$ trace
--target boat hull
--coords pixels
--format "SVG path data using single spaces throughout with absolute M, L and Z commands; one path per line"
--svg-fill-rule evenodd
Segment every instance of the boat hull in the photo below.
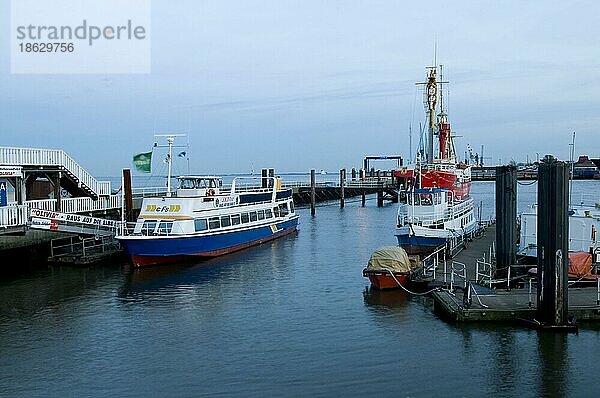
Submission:
M 365 269 L 363 272 L 363 277 L 368 277 L 370 281 L 372 286 L 377 289 L 382 290 L 400 288 L 399 283 L 403 286 L 406 286 L 410 280 L 410 274 L 407 272 L 395 272 L 393 278 L 388 271 L 369 270 Z
M 427 254 L 432 252 L 438 247 L 446 243 L 446 239 L 444 238 L 426 237 L 410 235 L 396 235 L 399 245 L 409 254 L 414 255 L 418 255 Z
M 278 238 L 296 231 L 299 218 L 295 217 L 289 220 L 267 225 L 259 226 L 254 228 L 234 231 L 211 235 L 202 235 L 161 237 L 149 239 L 144 237 L 130 237 L 119 239 L 130 257 L 134 266 L 140 267 L 177 262 L 196 257 L 215 257 L 256 245 Z

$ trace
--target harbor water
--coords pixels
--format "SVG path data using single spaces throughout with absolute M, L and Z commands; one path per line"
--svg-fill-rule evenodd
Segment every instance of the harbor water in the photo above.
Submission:
M 338 203 L 321 203 L 314 218 L 307 209 L 301 207 L 299 233 L 226 256 L 194 263 L 134 270 L 122 263 L 87 268 L 45 267 L 0 279 L 0 395 L 8 397 L 65 396 L 178 396 L 459 396 L 476 397 L 593 396 L 597 394 L 596 360 L 600 357 L 600 326 L 581 324 L 579 334 L 538 333 L 515 325 L 459 325 L 443 322 L 432 313 L 432 299 L 405 295 L 402 291 L 378 292 L 370 290 L 361 273 L 372 251 L 380 245 L 394 244 L 396 204 L 377 208 L 373 196 L 362 209 L 359 200 L 349 199 L 341 210 Z M 494 215 L 494 183 L 475 182 L 471 190 L 476 203 L 483 203 L 483 218 Z M 519 211 L 535 201 L 536 184 L 519 186 Z M 598 181 L 575 181 L 573 199 L 584 192 L 597 192 Z M 16 262 L 2 267 L 20 267 Z

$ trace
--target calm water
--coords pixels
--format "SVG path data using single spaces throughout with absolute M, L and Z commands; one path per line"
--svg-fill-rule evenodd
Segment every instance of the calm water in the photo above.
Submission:
M 299 234 L 233 254 L 192 265 L 133 270 L 120 264 L 87 269 L 52 268 L 0 282 L 0 395 L 10 397 L 55 396 L 369 396 L 592 396 L 597 394 L 597 361 L 600 356 L 600 328 L 584 325 L 578 335 L 541 334 L 513 326 L 447 324 L 432 314 L 430 299 L 408 297 L 403 292 L 366 292 L 367 282 L 360 274 L 371 252 L 380 245 L 394 243 L 395 205 L 377 209 L 372 199 L 364 209 L 354 200 L 341 211 L 336 204 L 318 207 L 315 219 L 306 209 L 300 209 L 301 221 Z M 476 183 L 473 190 L 488 216 L 493 207 L 494 189 L 493 183 Z M 535 186 L 520 186 L 521 209 L 535 197 Z M 576 190 L 597 189 L 597 182 L 577 183 Z

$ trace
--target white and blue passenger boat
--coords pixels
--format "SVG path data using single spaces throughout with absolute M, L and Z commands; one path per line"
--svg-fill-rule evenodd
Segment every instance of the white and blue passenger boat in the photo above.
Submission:
M 244 178 L 234 178 L 230 189 L 223 189 L 221 178 L 214 176 L 183 176 L 178 178 L 179 186 L 175 196 L 160 198 L 144 198 L 140 214 L 132 231 L 124 232 L 117 237 L 137 267 L 179 261 L 194 257 L 214 257 L 262 243 L 295 232 L 299 220 L 294 208 L 292 189 L 281 189 L 281 179 L 271 177 L 263 178 L 259 187 L 244 185 Z

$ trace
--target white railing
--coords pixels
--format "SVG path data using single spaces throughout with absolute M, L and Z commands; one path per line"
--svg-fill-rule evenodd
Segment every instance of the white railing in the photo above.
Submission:
M 28 220 L 28 207 L 25 205 L 18 205 L 16 206 L 0 207 L 0 228 L 17 227 L 26 225 Z
M 94 193 L 98 195 L 110 195 L 110 181 L 99 182 L 88 172 L 73 159 L 62 150 L 52 149 L 21 148 L 11 147 L 0 147 L 0 165 L 24 165 L 47 166 L 61 166 L 67 171 L 74 175 L 80 185 L 86 186 Z
M 392 181 L 390 177 L 370 178 L 370 177 L 364 180 L 345 180 L 344 186 L 348 188 L 382 188 L 388 186 Z M 282 187 L 287 188 L 295 188 L 306 187 L 310 188 L 310 182 L 302 181 L 286 181 L 282 183 Z M 315 187 L 340 187 L 340 183 L 339 180 L 329 180 L 327 181 L 319 181 L 315 183 Z
M 162 186 L 160 187 L 150 187 L 132 188 L 132 195 L 136 197 L 157 196 L 166 194 L 168 190 L 166 186 Z M 177 191 L 172 189 L 171 192 L 173 194 Z
M 454 290 L 455 278 L 462 279 L 463 283 L 463 287 L 466 288 L 468 279 L 467 278 L 467 269 L 466 264 L 456 261 L 451 261 L 450 274 L 450 291 Z
M 61 199 L 61 212 L 66 213 L 82 213 L 114 209 L 119 209 L 121 206 L 121 195 L 111 195 L 106 197 L 100 197 L 96 200 L 89 197 L 69 198 L 65 198 Z M 45 199 L 43 200 L 33 200 L 24 202 L 31 208 L 40 209 L 50 211 L 56 211 L 56 199 Z

